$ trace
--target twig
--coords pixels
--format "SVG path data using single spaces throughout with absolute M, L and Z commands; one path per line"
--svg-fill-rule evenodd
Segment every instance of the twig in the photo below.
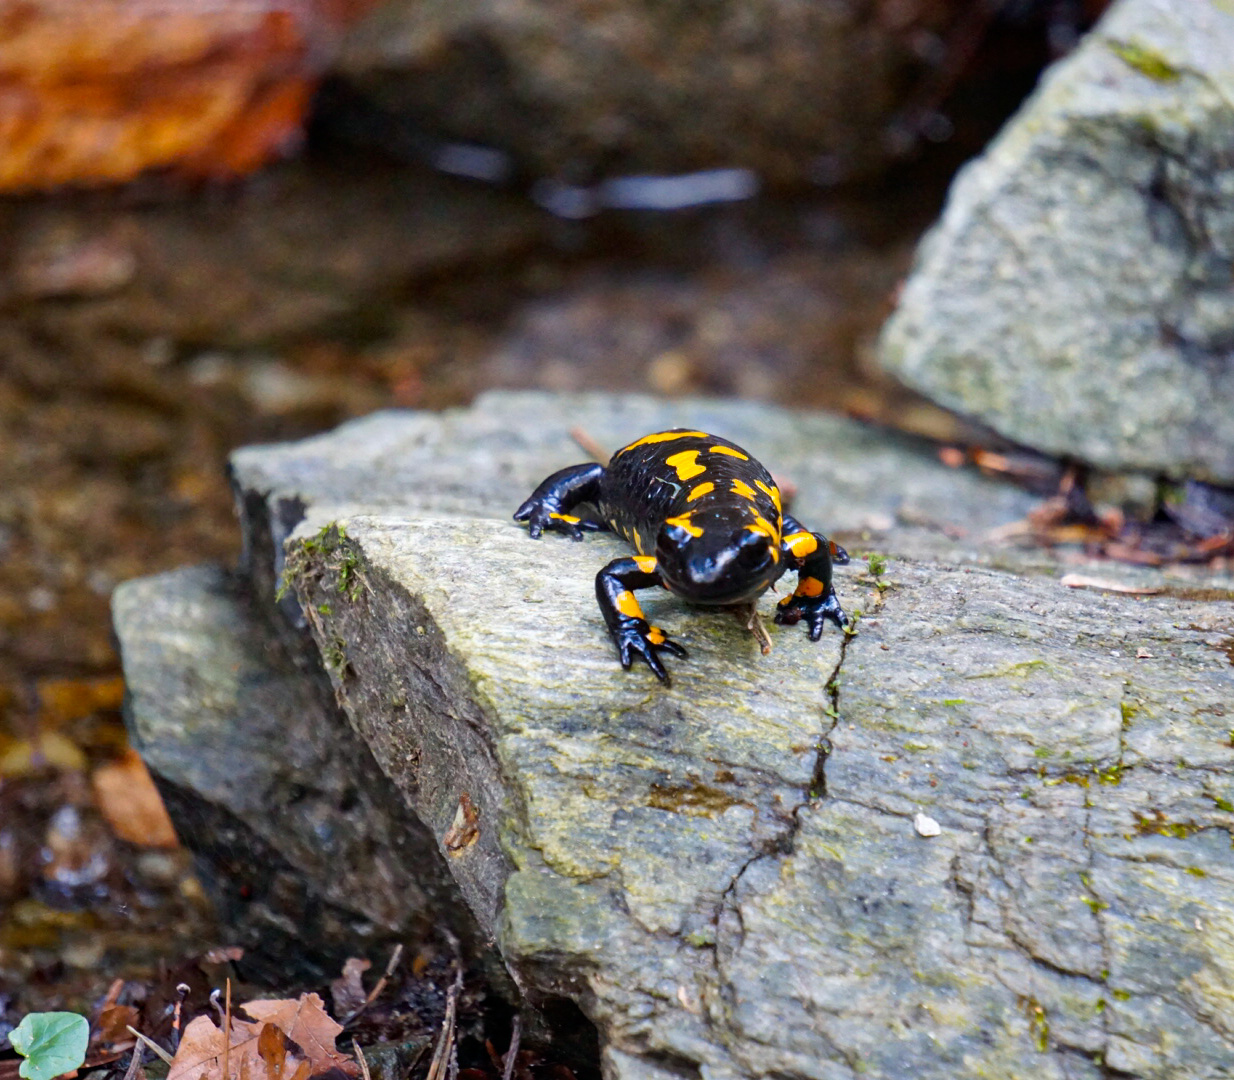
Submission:
M 348 1026 L 372 1004 L 383 991 L 400 961 L 404 948 L 400 942 L 395 947 L 384 972 L 362 1003 L 346 1017 L 343 1023 L 344 1027 Z
M 580 427 L 570 428 L 569 435 L 574 441 L 596 461 L 602 465 L 607 465 L 611 459 L 611 455 L 591 437 L 589 433 Z
M 230 1076 L 229 1067 L 230 1035 L 231 1003 L 231 991 L 230 978 L 228 977 L 225 984 L 225 1008 L 223 1033 L 224 1037 L 223 1062 L 223 1071 L 222 1080 L 229 1080 Z
M 461 971 L 460 976 L 450 988 L 448 992 L 446 1009 L 441 1031 L 427 1075 L 425 1080 L 443 1080 L 447 1071 L 447 1064 L 454 1046 L 458 992 L 461 981 Z
M 371 1080 L 370 1070 L 362 1048 L 358 1042 L 353 1042 L 353 1048 L 356 1054 L 361 1068 L 362 1080 Z
M 772 650 L 772 640 L 761 620 L 755 601 L 747 604 L 735 605 L 732 609 L 735 615 L 752 634 L 759 645 L 763 655 L 769 654 Z
M 514 1074 L 521 1038 L 521 1018 L 517 1013 L 513 1020 L 512 1032 L 510 1046 L 505 1058 L 502 1080 L 512 1080 Z
M 97 1008 L 97 1012 L 100 1014 L 116 1004 L 125 985 L 125 979 L 117 978 L 111 983 L 107 992 L 103 1000 Z
M 1154 586 L 1136 586 L 1116 581 L 1091 577 L 1085 575 L 1070 573 L 1059 579 L 1060 584 L 1070 588 L 1087 588 L 1102 591 L 1135 595 L 1156 595 L 1164 591 L 1162 587 Z
M 772 640 L 761 620 L 756 608 L 752 602 L 747 629 L 751 631 L 756 640 L 759 644 L 763 655 L 769 654 L 772 650 Z
M 127 1030 L 137 1038 L 141 1044 L 146 1046 L 155 1053 L 165 1062 L 170 1066 L 172 1063 L 172 1056 L 159 1046 L 152 1040 L 138 1031 L 130 1025 L 126 1025 Z
M 463 984 L 463 967 L 457 938 L 446 932 L 455 952 L 455 977 L 448 992 L 445 1015 L 443 1019 L 441 1033 L 425 1080 L 447 1080 L 452 1074 L 457 1072 L 457 1062 L 455 1042 L 458 1000 Z
M 171 1037 L 174 1051 L 178 1050 L 182 1034 L 181 1026 L 182 1022 L 182 1006 L 191 988 L 188 984 L 181 982 L 176 986 L 177 999 L 174 1005 L 173 1023 Z
M 143 1047 L 139 1041 L 133 1051 L 133 1055 L 128 1067 L 124 1076 L 124 1080 L 136 1080 L 137 1074 L 141 1067 L 141 1062 Z

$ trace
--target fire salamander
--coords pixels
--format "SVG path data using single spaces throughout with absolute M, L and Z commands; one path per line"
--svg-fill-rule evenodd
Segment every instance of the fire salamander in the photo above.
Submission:
M 657 653 L 663 650 L 684 659 L 687 650 L 646 620 L 633 591 L 658 585 L 694 604 L 720 606 L 754 601 L 790 568 L 798 572 L 797 590 L 779 602 L 774 621 L 787 625 L 805 619 L 812 640 L 818 640 L 828 618 L 841 628 L 849 623 L 832 586 L 832 565 L 848 563 L 848 553 L 783 512 L 780 492 L 768 471 L 746 451 L 731 442 L 701 431 L 679 429 L 648 434 L 616 452 L 607 466 L 584 463 L 563 469 L 545 479 L 513 515 L 516 521 L 527 521 L 532 539 L 551 529 L 580 542 L 584 530 L 618 532 L 639 554 L 613 560 L 597 574 L 596 597 L 626 671 L 636 653 L 666 685 L 670 679 Z M 581 503 L 595 506 L 601 521 L 590 521 L 572 513 Z

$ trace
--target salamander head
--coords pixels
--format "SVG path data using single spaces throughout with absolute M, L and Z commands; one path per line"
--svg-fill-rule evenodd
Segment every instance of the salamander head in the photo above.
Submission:
M 716 508 L 668 519 L 657 536 L 655 552 L 658 567 L 668 590 L 692 603 L 722 605 L 749 601 L 762 594 L 782 572 L 778 533 L 775 526 L 759 516 L 752 508 L 740 506 Z

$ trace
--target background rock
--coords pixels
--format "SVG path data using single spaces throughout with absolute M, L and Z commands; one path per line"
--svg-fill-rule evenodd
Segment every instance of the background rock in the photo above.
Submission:
M 1068 60 L 1062 61 L 981 159 L 966 168 L 954 185 L 943 220 L 927 238 L 882 341 L 882 361 L 906 382 L 953 409 L 978 417 L 1007 436 L 1053 454 L 1072 455 L 1107 468 L 1189 475 L 1234 485 L 1234 413 L 1223 404 L 1234 399 L 1234 9 L 1225 3 L 1121 0 Z
M 569 0 L 554 3 L 391 0 L 351 31 L 333 68 L 341 80 L 426 134 L 505 150 L 522 171 L 580 182 L 601 175 L 743 166 L 772 181 L 799 186 L 813 176 L 832 182 L 876 170 L 894 156 L 897 146 L 891 122 L 925 85 L 948 51 L 947 35 L 959 27 L 964 6 L 948 0 L 866 0 L 788 5 L 771 1 L 707 5 L 616 3 L 598 7 Z
M 357 732 L 432 833 L 470 906 L 529 995 L 576 999 L 600 1031 L 607 1077 L 913 1077 L 1044 1076 L 1220 1077 L 1234 1050 L 1225 1016 L 1232 970 L 1225 914 L 1233 897 L 1231 582 L 1214 578 L 1184 587 L 1151 573 L 1161 595 L 1145 598 L 1066 590 L 1049 555 L 1009 553 L 941 530 L 996 526 L 1021 515 L 1026 497 L 845 421 L 739 404 L 493 395 L 469 413 L 378 415 L 305 443 L 241 451 L 233 467 L 245 502 L 303 508 L 287 564 L 326 669 Z M 858 560 L 837 582 L 847 606 L 867 612 L 857 637 L 810 644 L 799 628 L 779 628 L 766 658 L 731 617 L 651 597 L 655 620 L 692 648 L 669 690 L 617 666 L 592 597 L 592 576 L 622 546 L 610 537 L 532 542 L 506 515 L 545 472 L 582 457 L 561 432 L 578 423 L 609 448 L 669 420 L 723 431 L 802 486 L 794 512 L 860 550 L 860 532 L 897 558 L 880 588 Z M 918 836 L 912 818 L 923 811 L 942 826 L 937 838 Z M 931 509 L 933 528 L 906 511 L 915 502 Z
M 207 3 L 137 0 L 21 0 L 0 6 L 4 48 L 0 58 L 0 80 L 6 89 L 0 104 L 0 191 L 39 190 L 68 184 L 82 186 L 124 182 L 149 169 L 167 168 L 192 177 L 231 177 L 245 173 L 299 144 L 301 127 L 326 50 L 340 34 L 342 25 L 369 6 L 369 0 L 295 0 L 252 3 L 216 0 Z

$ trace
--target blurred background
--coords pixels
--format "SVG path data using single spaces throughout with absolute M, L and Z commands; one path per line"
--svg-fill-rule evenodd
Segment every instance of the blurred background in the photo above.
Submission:
M 233 562 L 239 549 L 225 458 L 236 445 L 304 436 L 381 407 L 450 408 L 494 387 L 722 395 L 837 411 L 946 442 L 976 438 L 955 418 L 895 383 L 872 362 L 873 340 L 956 168 L 983 148 L 1052 60 L 1066 53 L 1106 5 L 1100 0 L 661 0 L 0 0 L 0 1034 L 30 1008 L 90 1008 L 117 975 L 146 977 L 217 941 L 211 914 L 120 721 L 123 687 L 107 609 L 116 582 L 193 562 Z

